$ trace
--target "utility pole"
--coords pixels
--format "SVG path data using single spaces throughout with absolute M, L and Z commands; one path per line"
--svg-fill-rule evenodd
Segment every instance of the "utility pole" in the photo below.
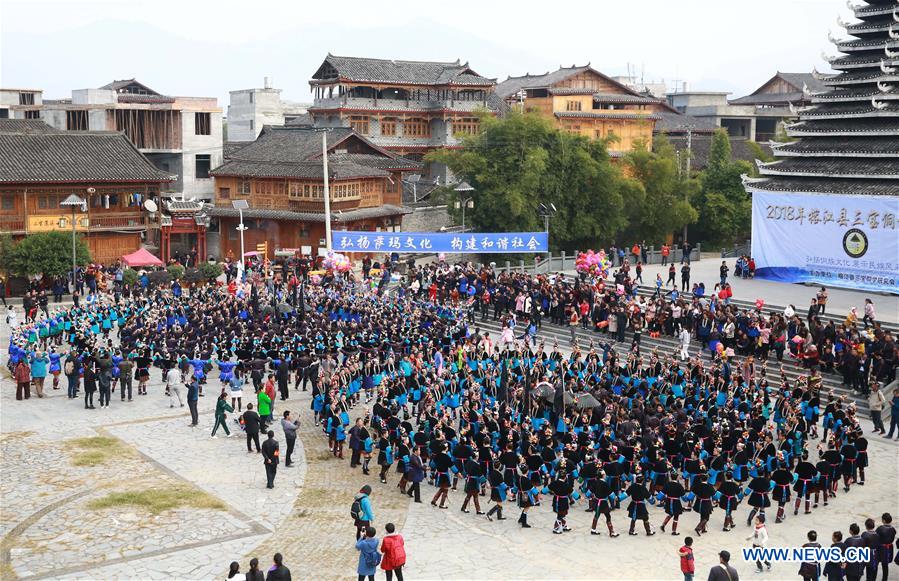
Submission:
M 322 131 L 322 149 L 323 167 L 324 189 L 325 230 L 326 248 L 329 253 L 332 249 L 331 230 L 331 217 L 329 193 L 329 176 L 328 163 L 327 140 L 327 129 Z

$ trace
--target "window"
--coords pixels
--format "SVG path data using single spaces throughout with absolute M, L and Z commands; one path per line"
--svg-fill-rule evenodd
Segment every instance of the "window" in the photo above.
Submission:
M 230 195 L 231 189 L 227 187 L 220 187 L 218 191 L 218 194 L 221 199 L 229 199 Z
M 38 110 L 28 110 L 30 111 L 25 111 L 25 119 L 40 119 L 40 111 Z
M 249 123 L 250 131 L 255 131 L 255 124 L 254 120 L 250 120 Z
M 249 95 L 249 103 L 253 103 L 254 101 L 254 93 L 250 92 Z
M 286 195 L 287 191 L 287 183 L 280 181 L 274 183 L 275 189 L 275 194 L 280 195 Z
M 211 135 L 211 113 L 207 112 L 195 112 L 195 135 Z
M 35 105 L 35 93 L 29 92 L 19 92 L 19 105 Z
M 238 181 L 237 189 L 237 193 L 240 195 L 246 196 L 250 195 L 251 191 L 251 184 L 250 180 L 243 179 Z
M 0 109 L 0 119 L 5 119 L 9 118 L 9 110 L 5 108 L 4 109 Z
M 404 136 L 411 137 L 430 137 L 430 125 L 427 119 L 414 118 L 406 121 L 404 124 L 403 130 Z
M 57 196 L 48 195 L 38 196 L 38 209 L 52 209 L 57 208 L 59 200 Z M 98 199 L 100 198 L 98 195 Z
M 0 206 L 4 210 L 14 210 L 15 206 L 14 197 L 12 196 L 2 196 L 2 206 Z
M 479 127 L 479 120 L 476 118 L 458 118 L 453 121 L 453 135 L 473 135 L 478 133 Z
M 198 179 L 207 179 L 211 176 L 209 174 L 211 167 L 211 154 L 197 154 L 195 157 L 195 177 Z
M 88 130 L 88 112 L 84 110 L 71 110 L 66 112 L 66 129 L 74 131 L 84 131 Z
M 396 136 L 396 118 L 383 118 L 380 123 L 381 133 L 382 136 Z
M 566 103 L 566 111 L 581 111 L 581 102 L 576 100 L 568 100 Z
M 350 116 L 350 125 L 353 130 L 357 133 L 363 135 L 368 135 L 369 131 L 369 117 L 365 116 Z

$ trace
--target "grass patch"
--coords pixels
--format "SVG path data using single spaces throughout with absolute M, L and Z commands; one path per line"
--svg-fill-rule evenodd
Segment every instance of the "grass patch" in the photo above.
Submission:
M 65 443 L 66 448 L 73 454 L 72 461 L 73 465 L 84 467 L 93 467 L 130 454 L 130 450 L 118 439 L 106 436 L 99 436 L 95 437 L 87 437 L 70 440 Z
M 103 497 L 90 501 L 87 506 L 91 509 L 96 510 L 124 507 L 131 507 L 141 509 L 155 515 L 178 508 L 185 507 L 220 510 L 226 510 L 225 503 L 206 493 L 191 487 L 182 485 L 174 485 L 166 488 L 149 488 L 139 491 L 113 492 Z

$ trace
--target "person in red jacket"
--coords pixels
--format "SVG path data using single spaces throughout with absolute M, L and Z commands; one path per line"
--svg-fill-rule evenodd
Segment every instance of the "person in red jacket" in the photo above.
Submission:
M 381 567 L 386 573 L 386 577 L 387 581 L 392 581 L 395 572 L 398 581 L 403 581 L 402 568 L 406 561 L 406 555 L 404 547 L 404 538 L 399 534 L 395 533 L 395 525 L 392 523 L 386 523 L 385 528 L 386 534 L 383 538 L 381 544 L 382 559 L 381 563 Z

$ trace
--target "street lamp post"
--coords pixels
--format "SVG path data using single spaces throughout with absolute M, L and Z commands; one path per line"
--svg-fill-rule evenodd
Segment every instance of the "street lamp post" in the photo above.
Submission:
M 461 208 L 462 214 L 462 232 L 466 232 L 465 225 L 465 212 L 466 208 L 474 208 L 474 198 L 471 196 L 456 202 L 455 204 L 456 210 Z M 475 191 L 473 187 L 463 180 L 453 190 L 461 195 Z
M 60 203 L 61 206 L 69 206 L 72 210 L 72 285 L 73 293 L 76 286 L 77 257 L 76 246 L 76 208 L 86 206 L 86 200 L 73 193 Z
M 538 214 L 544 218 L 544 223 L 547 242 L 547 259 L 548 261 L 547 272 L 549 272 L 551 265 L 551 254 L 549 246 L 549 222 L 551 217 L 558 211 L 554 204 L 550 203 L 548 206 L 542 203 L 538 206 Z
M 245 200 L 233 200 L 232 203 L 233 208 L 237 209 L 239 213 L 239 224 L 237 228 L 240 235 L 240 256 L 238 264 L 238 277 L 240 281 L 244 281 L 244 259 L 245 255 L 244 240 L 244 232 L 248 228 L 244 225 L 242 213 L 244 209 L 248 209 L 250 204 Z

